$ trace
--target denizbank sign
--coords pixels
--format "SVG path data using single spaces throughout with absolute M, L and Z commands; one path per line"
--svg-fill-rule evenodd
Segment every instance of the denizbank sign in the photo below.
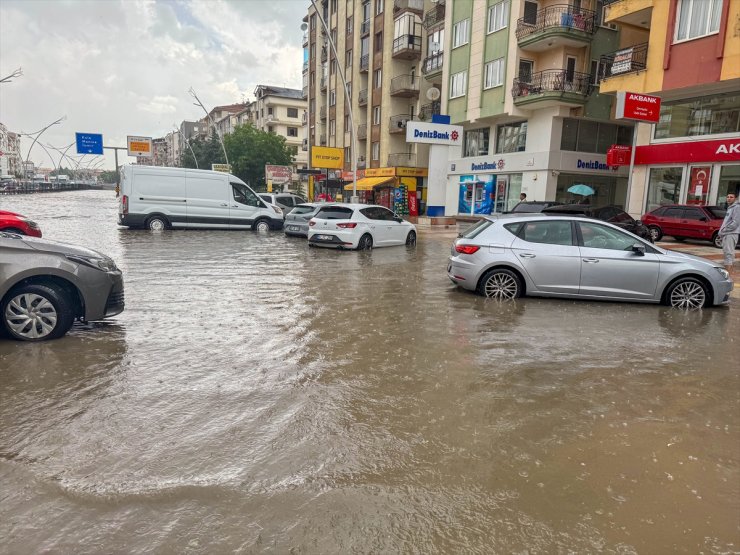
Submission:
M 437 144 L 442 145 L 462 145 L 463 133 L 463 127 L 444 124 L 418 122 L 414 121 L 408 121 L 406 125 L 406 143 L 413 143 Z

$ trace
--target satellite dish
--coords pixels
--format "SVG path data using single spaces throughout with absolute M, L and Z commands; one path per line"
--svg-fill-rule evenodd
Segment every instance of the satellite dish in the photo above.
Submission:
M 431 88 L 427 90 L 426 95 L 427 99 L 433 101 L 435 101 L 439 99 L 441 95 L 441 93 L 439 89 L 435 87 L 431 87 Z
M 306 31 L 308 27 L 307 23 L 303 22 L 300 27 L 300 28 L 302 31 Z

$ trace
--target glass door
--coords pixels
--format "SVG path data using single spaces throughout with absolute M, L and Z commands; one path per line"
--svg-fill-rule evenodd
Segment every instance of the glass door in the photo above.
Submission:
M 686 200 L 686 204 L 706 205 L 708 202 L 711 180 L 712 166 L 693 166 L 689 167 Z

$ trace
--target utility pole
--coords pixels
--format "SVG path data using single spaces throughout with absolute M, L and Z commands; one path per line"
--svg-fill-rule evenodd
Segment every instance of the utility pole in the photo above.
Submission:
M 227 165 L 230 165 L 223 140 L 223 139 L 218 129 L 212 119 L 209 112 L 201 102 L 197 96 L 192 86 L 188 92 L 195 98 L 196 102 L 194 104 L 199 106 L 203 109 L 207 116 L 208 120 L 213 127 L 220 141 L 223 151 L 225 159 Z

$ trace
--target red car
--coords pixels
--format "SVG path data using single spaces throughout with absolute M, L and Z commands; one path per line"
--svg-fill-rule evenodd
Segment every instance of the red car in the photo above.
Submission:
M 725 214 L 725 210 L 717 206 L 691 205 L 666 205 L 655 209 L 643 216 L 641 220 L 649 229 L 654 241 L 658 241 L 665 235 L 674 237 L 678 242 L 688 238 L 699 239 L 710 241 L 718 248 L 722 248 L 721 241 L 718 235 L 718 231 L 722 224 Z
M 36 237 L 41 237 L 42 233 L 37 223 L 22 215 L 7 211 L 0 210 L 0 231 L 10 232 L 25 235 Z

